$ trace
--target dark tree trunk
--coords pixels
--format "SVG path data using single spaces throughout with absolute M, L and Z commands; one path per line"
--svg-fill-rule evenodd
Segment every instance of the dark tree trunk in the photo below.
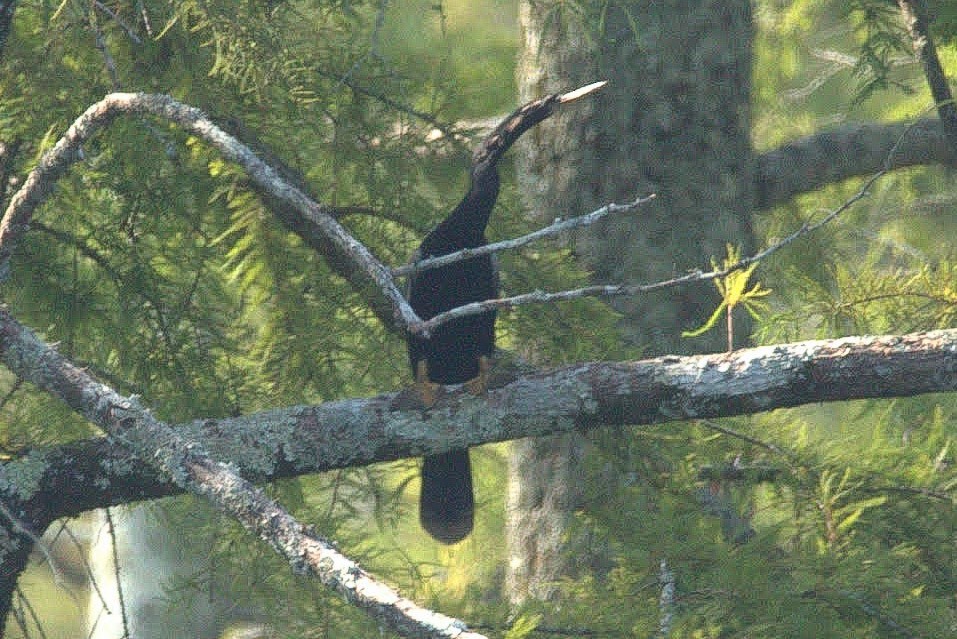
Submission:
M 7 42 L 12 26 L 13 17 L 15 12 L 16 4 L 16 0 L 0 0 L 0 56 L 2 56 L 3 51 Z
M 523 0 L 520 9 L 524 41 L 519 70 L 520 101 L 603 79 L 611 80 L 598 97 L 581 108 L 559 112 L 518 145 L 519 184 L 529 211 L 542 219 L 586 213 L 609 201 L 623 202 L 654 191 L 659 198 L 634 218 L 608 222 L 576 239 L 575 250 L 599 282 L 654 282 L 704 265 L 725 255 L 728 242 L 750 251 L 753 243 L 749 222 L 754 192 L 749 113 L 752 27 L 749 1 L 594 2 L 592 16 L 563 12 L 560 4 L 539 0 Z M 585 442 L 578 435 L 517 443 L 513 452 L 508 521 L 511 548 L 507 582 L 508 595 L 516 604 L 528 597 L 550 598 L 556 578 L 568 571 L 561 553 L 566 522 L 579 503 Z M 620 330 L 627 345 L 641 347 L 647 355 L 721 350 L 727 347 L 723 330 L 699 339 L 681 338 L 681 331 L 699 326 L 718 303 L 712 283 L 613 302 L 623 315 Z M 748 330 L 746 318 L 738 317 L 736 342 L 744 344 Z

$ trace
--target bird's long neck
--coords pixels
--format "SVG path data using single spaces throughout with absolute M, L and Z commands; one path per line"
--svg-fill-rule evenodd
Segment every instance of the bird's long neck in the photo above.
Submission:
M 470 190 L 450 215 L 427 236 L 420 247 L 420 256 L 442 255 L 464 248 L 476 247 L 485 243 L 484 232 L 499 192 L 498 161 L 523 133 L 548 117 L 559 106 L 590 94 L 604 86 L 606 82 L 600 81 L 563 94 L 551 94 L 521 106 L 500 123 L 496 128 L 473 153 Z
M 499 177 L 496 166 L 478 167 L 472 171 L 469 191 L 449 216 L 430 233 L 435 241 L 435 247 L 423 245 L 426 249 L 443 247 L 445 252 L 478 246 L 485 244 L 485 230 L 499 192 Z
M 421 246 L 422 255 L 440 255 L 464 248 L 476 247 L 485 243 L 484 232 L 499 192 L 498 161 L 522 134 L 546 118 L 564 101 L 578 98 L 582 90 L 568 94 L 552 94 L 518 108 L 497 127 L 473 153 L 470 189 L 463 199 L 450 215 L 429 234 Z M 598 83 L 585 88 L 588 93 L 604 83 Z

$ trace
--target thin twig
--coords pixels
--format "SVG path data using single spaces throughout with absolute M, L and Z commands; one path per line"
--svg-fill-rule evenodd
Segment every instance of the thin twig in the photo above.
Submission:
M 39 550 L 50 567 L 55 583 L 59 586 L 63 586 L 65 582 L 59 569 L 49 549 L 39 536 L 31 530 L 27 524 L 19 520 L 9 509 L 2 499 L 0 499 L 0 514 L 10 522 L 13 530 L 28 538 L 35 548 Z
M 368 58 L 379 59 L 379 36 L 385 21 L 385 17 L 388 6 L 388 0 L 380 0 L 377 10 L 372 32 L 370 36 L 370 43 L 369 50 L 353 63 L 352 67 L 342 76 L 338 84 L 334 89 L 337 90 L 348 81 Z
M 709 281 L 722 278 L 762 260 L 790 245 L 798 239 L 814 232 L 832 221 L 868 195 L 872 185 L 890 170 L 892 158 L 913 126 L 906 129 L 888 153 L 882 169 L 868 178 L 856 193 L 815 223 L 806 223 L 784 238 L 760 251 L 724 268 L 710 271 L 694 270 L 682 276 L 647 284 L 620 284 L 596 285 L 552 293 L 536 291 L 510 297 L 471 303 L 439 314 L 427 320 L 410 326 L 410 331 L 417 334 L 428 335 L 439 326 L 454 319 L 499 309 L 506 309 L 533 303 L 539 304 L 566 301 L 588 297 L 607 297 L 632 296 L 696 282 Z
M 380 92 L 371 89 L 350 80 L 346 76 L 339 77 L 317 68 L 317 75 L 328 77 L 344 85 L 354 92 L 374 99 L 400 112 L 414 117 L 429 124 L 451 140 L 460 140 L 464 137 L 455 126 L 442 121 L 430 114 L 400 102 Z
M 112 508 L 104 508 L 107 526 L 107 533 L 110 538 L 109 542 L 111 546 L 111 550 L 114 570 L 114 576 L 116 583 L 116 589 L 118 600 L 118 605 L 120 614 L 124 637 L 130 637 L 127 612 L 121 578 L 121 570 L 116 533 L 116 529 L 112 515 Z
M 475 248 L 465 249 L 437 257 L 430 258 L 392 269 L 393 277 L 402 277 L 430 269 L 444 266 L 459 261 L 502 251 L 515 249 L 541 239 L 557 236 L 574 229 L 588 226 L 609 215 L 630 213 L 655 198 L 655 193 L 644 197 L 640 197 L 630 203 L 621 205 L 610 203 L 590 213 L 565 220 L 559 218 L 549 226 L 520 237 L 489 244 Z
M 128 38 L 136 44 L 142 44 L 142 41 L 136 33 L 133 28 L 120 18 L 115 12 L 98 0 L 94 0 L 93 5 L 95 8 L 105 14 L 126 32 Z
M 147 35 L 151 38 L 154 36 L 149 15 L 142 0 L 137 0 L 136 4 L 137 10 L 139 13 L 145 29 L 146 29 Z
M 775 444 L 767 442 L 721 425 L 711 420 L 704 419 L 697 422 L 709 429 L 746 442 L 787 458 L 792 463 L 799 461 L 797 455 L 790 451 L 783 449 Z
M 94 33 L 96 47 L 101 53 L 103 57 L 106 70 L 111 82 L 111 87 L 113 91 L 119 91 L 122 87 L 117 70 L 115 60 L 106 44 L 106 38 L 99 26 L 95 12 L 89 12 L 89 18 L 90 26 Z
M 89 586 L 94 590 L 105 611 L 109 612 L 109 608 L 95 578 L 91 565 L 87 558 L 87 554 L 83 546 L 77 538 L 68 524 L 64 520 L 61 529 L 70 539 L 84 568 Z M 71 596 L 74 594 L 70 591 Z
M 12 398 L 16 393 L 22 386 L 23 382 L 22 378 L 17 377 L 9 390 L 4 395 L 0 400 L 0 409 L 2 409 Z
M 18 585 L 16 588 L 19 602 L 23 605 L 33 622 L 34 626 L 42 639 L 47 639 L 47 635 L 39 618 L 28 597 L 23 592 Z M 24 635 L 29 637 L 29 632 Z M 24 625 L 24 630 L 26 629 Z
M 880 493 L 885 492 L 899 493 L 909 495 L 915 495 L 948 502 L 954 505 L 955 501 L 954 496 L 938 491 L 922 488 L 908 486 L 892 485 L 879 486 L 871 487 L 862 487 L 860 490 L 871 493 Z
M 659 610 L 660 614 L 659 625 L 657 636 L 663 639 L 666 639 L 670 635 L 674 617 L 675 597 L 675 576 L 673 572 L 669 567 L 666 559 L 661 559 L 659 567 L 659 572 L 658 577 L 661 588 L 659 599 Z

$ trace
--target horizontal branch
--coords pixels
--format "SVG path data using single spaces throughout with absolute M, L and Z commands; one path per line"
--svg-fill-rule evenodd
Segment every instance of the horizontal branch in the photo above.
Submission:
M 809 192 L 852 178 L 870 175 L 882 170 L 894 170 L 917 165 L 948 164 L 953 161 L 954 153 L 947 140 L 939 119 L 925 118 L 912 123 L 852 123 L 821 131 L 787 143 L 779 147 L 760 154 L 756 157 L 757 209 L 765 209 L 786 202 L 798 195 Z
M 796 240 L 828 224 L 868 194 L 869 189 L 885 172 L 879 172 L 866 181 L 857 193 L 813 223 L 806 223 L 788 235 L 771 245 L 722 268 L 705 271 L 698 269 L 677 277 L 646 284 L 614 284 L 594 285 L 551 293 L 539 290 L 510 297 L 474 302 L 445 311 L 411 326 L 410 331 L 427 335 L 441 325 L 454 319 L 495 310 L 506 309 L 529 304 L 539 304 L 561 302 L 588 297 L 610 297 L 633 296 L 697 282 L 711 281 L 726 277 L 736 271 L 742 270 L 791 244 Z M 457 255 L 466 253 L 460 250 Z
M 572 230 L 589 226 L 609 215 L 630 213 L 655 198 L 655 193 L 622 205 L 610 203 L 590 213 L 567 219 L 558 219 L 553 224 L 523 236 L 488 244 L 479 247 L 465 249 L 440 256 L 421 260 L 414 263 L 392 269 L 393 277 L 402 277 L 417 272 L 449 265 L 455 262 L 505 250 L 512 250 L 542 239 L 557 236 Z
M 899 397 L 957 390 L 957 329 L 899 336 L 855 337 L 768 346 L 710 355 L 664 357 L 634 362 L 593 362 L 522 376 L 480 398 L 453 389 L 426 415 L 406 402 L 408 391 L 375 397 L 330 402 L 316 406 L 295 406 L 227 419 L 195 421 L 175 428 L 182 437 L 202 442 L 216 458 L 232 460 L 246 477 L 260 481 L 442 452 L 455 448 L 586 428 L 650 424 L 679 420 L 726 417 L 820 402 Z M 12 477 L 28 472 L 38 491 L 24 497 L 23 509 L 43 521 L 30 521 L 39 528 L 54 519 L 88 509 L 182 492 L 154 470 L 133 462 L 133 455 L 99 438 L 32 453 L 27 458 L 0 465 L 0 486 L 7 485 Z M 36 468 L 45 468 L 38 480 Z
M 696 269 L 681 276 L 646 284 L 615 284 L 595 285 L 552 293 L 548 293 L 540 290 L 510 297 L 474 302 L 445 311 L 430 318 L 411 325 L 409 331 L 427 336 L 439 326 L 454 319 L 499 309 L 504 309 L 529 304 L 539 304 L 566 301 L 587 297 L 609 297 L 632 296 L 697 282 L 717 280 L 755 264 L 791 244 L 798 239 L 815 231 L 828 224 L 868 195 L 871 186 L 887 172 L 885 167 L 865 181 L 856 193 L 815 221 L 807 222 L 785 237 L 757 252 L 733 263 L 707 271 Z M 478 253 L 472 248 L 445 257 L 460 256 L 473 256 Z M 651 195 L 643 200 L 639 199 L 627 207 L 646 202 L 655 196 Z M 589 215 L 604 214 L 604 208 Z M 893 154 L 896 145 L 888 153 Z M 430 263 L 434 260 L 427 260 L 422 263 Z
M 120 443 L 179 487 L 204 498 L 270 545 L 287 560 L 294 571 L 300 574 L 311 574 L 378 621 L 407 636 L 458 639 L 482 639 L 481 635 L 469 632 L 461 621 L 420 607 L 375 579 L 328 542 L 311 533 L 262 490 L 240 477 L 233 467 L 213 459 L 200 443 L 189 439 L 156 418 L 133 398 L 123 397 L 68 361 L 13 318 L 5 309 L 0 309 L 0 359 L 12 372 L 56 397 L 106 432 L 114 445 Z M 36 475 L 28 487 L 16 481 L 5 467 L 0 469 L 0 484 L 8 510 L 19 524 L 24 510 L 22 503 L 12 504 L 13 496 L 36 487 Z M 3 557 L 0 561 L 0 608 L 7 609 L 18 572 Z M 13 544 L 14 533 L 0 549 L 0 554 L 19 559 L 27 543 Z

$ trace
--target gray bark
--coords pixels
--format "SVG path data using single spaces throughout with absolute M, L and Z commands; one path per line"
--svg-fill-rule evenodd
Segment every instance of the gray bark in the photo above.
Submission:
M 585 363 L 517 378 L 480 399 L 463 390 L 446 395 L 424 422 L 420 408 L 401 409 L 401 394 L 281 409 L 229 419 L 198 421 L 175 428 L 186 441 L 199 442 L 217 459 L 230 459 L 245 476 L 262 481 L 514 439 L 608 427 L 732 416 L 826 401 L 914 396 L 925 393 L 957 391 L 957 329 L 899 336 L 855 337 L 770 346 L 702 356 L 671 356 L 637 362 Z M 135 453 L 104 438 L 43 450 L 0 464 L 0 541 L 0 613 L 8 610 L 15 583 L 33 543 L 28 531 L 41 532 L 54 520 L 86 509 L 181 493 L 183 488 L 161 478 L 161 472 L 141 462 Z M 557 447 L 549 468 L 553 476 L 564 477 L 575 457 Z M 94 400 L 100 385 L 82 381 L 70 394 L 77 401 Z M 554 509 L 555 492 L 542 492 L 537 499 L 547 514 L 568 506 L 560 501 Z M 24 376 L 42 383 L 48 367 L 33 360 L 41 369 L 20 369 Z M 562 540 L 553 535 L 539 543 L 544 552 Z M 13 328 L 0 322 L 0 337 Z
M 553 211 L 587 212 L 608 201 L 631 201 L 635 196 L 655 192 L 659 197 L 635 219 L 604 222 L 578 236 L 574 249 L 599 282 L 650 282 L 667 279 L 726 255 L 726 243 L 738 244 L 747 253 L 753 245 L 749 219 L 755 195 L 754 164 L 749 137 L 750 76 L 752 25 L 749 2 L 692 1 L 595 3 L 593 15 L 569 15 L 560 4 L 539 0 L 524 0 L 520 7 L 524 46 L 518 67 L 520 100 L 605 78 L 611 82 L 589 106 L 556 114 L 523 141 L 518 159 L 520 190 L 533 217 Z M 505 590 L 515 605 L 530 597 L 550 599 L 557 579 L 568 571 L 558 540 L 569 539 L 565 528 L 578 503 L 586 442 L 574 433 L 553 440 L 516 443 L 511 462 L 508 518 L 510 553 Z M 652 354 L 721 350 L 726 347 L 723 333 L 696 340 L 683 339 L 680 332 L 700 325 L 718 303 L 712 284 L 704 284 L 611 302 L 623 315 L 620 330 L 626 344 Z M 735 326 L 739 344 L 749 330 L 745 317 Z

